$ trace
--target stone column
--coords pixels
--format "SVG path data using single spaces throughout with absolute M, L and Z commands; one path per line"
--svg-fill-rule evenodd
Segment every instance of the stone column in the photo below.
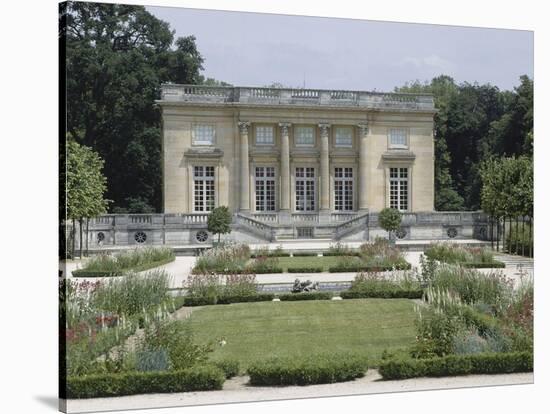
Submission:
M 319 205 L 320 209 L 320 213 L 324 216 L 328 216 L 330 213 L 330 182 L 329 159 L 329 136 L 330 124 L 322 123 L 318 125 L 320 129 L 321 150 L 320 153 L 320 201 Z
M 359 165 L 358 188 L 358 206 L 360 211 L 364 211 L 368 210 L 367 180 L 368 178 L 368 163 L 367 159 L 368 153 L 367 145 L 368 133 L 368 123 L 358 124 L 359 132 Z
M 249 181 L 250 183 L 249 172 L 249 153 L 248 134 L 250 123 L 246 121 L 242 121 L 238 123 L 240 135 L 240 189 L 240 211 L 246 213 L 250 211 L 250 188 Z
M 280 181 L 281 195 L 279 208 L 280 212 L 280 221 L 284 222 L 286 221 L 290 221 L 290 154 L 289 133 L 290 123 L 281 123 L 279 124 L 281 136 L 281 144 Z

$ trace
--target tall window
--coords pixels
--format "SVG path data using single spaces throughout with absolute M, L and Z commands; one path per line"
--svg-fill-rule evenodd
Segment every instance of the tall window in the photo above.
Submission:
M 215 202 L 214 168 L 213 166 L 195 166 L 194 169 L 194 212 L 209 212 L 214 208 Z
M 193 145 L 213 145 L 214 143 L 215 129 L 214 125 L 204 124 L 194 124 L 192 132 L 192 141 Z
M 256 204 L 256 211 L 260 212 L 275 211 L 275 167 L 255 167 L 255 182 Z
M 315 211 L 315 169 L 312 167 L 298 167 L 295 171 L 295 181 L 296 203 L 296 211 Z
M 407 211 L 409 207 L 408 204 L 409 183 L 408 178 L 409 172 L 408 168 L 400 168 L 390 168 L 390 208 L 394 208 L 403 211 Z
M 395 128 L 394 129 L 390 129 L 389 133 L 390 137 L 390 148 L 407 148 L 407 132 L 405 129 L 399 128 L 400 129 Z
M 315 142 L 314 129 L 313 127 L 301 126 L 296 126 L 294 129 L 295 146 L 314 146 Z
M 273 145 L 274 143 L 274 130 L 272 126 L 256 126 L 255 129 L 256 144 L 259 145 Z
M 335 146 L 342 147 L 351 147 L 352 145 L 352 129 L 348 127 L 336 127 L 335 130 Z
M 335 168 L 335 211 L 353 211 L 353 168 L 344 167 L 346 168 Z

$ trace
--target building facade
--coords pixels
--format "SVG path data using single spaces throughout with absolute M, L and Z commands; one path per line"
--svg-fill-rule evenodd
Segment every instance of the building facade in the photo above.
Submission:
M 233 214 L 232 232 L 223 238 L 252 243 L 276 242 L 292 239 L 321 239 L 346 242 L 370 240 L 388 235 L 379 225 L 378 214 L 384 207 L 396 208 L 403 212 L 401 228 L 396 232 L 398 238 L 426 243 L 431 240 L 472 239 L 487 240 L 494 231 L 486 216 L 479 212 L 434 212 L 434 164 L 433 117 L 436 112 L 432 96 L 373 92 L 275 88 L 217 87 L 164 84 L 158 104 L 162 112 L 163 212 L 154 214 L 108 214 L 90 220 L 88 243 L 95 252 L 119 246 L 166 245 L 187 249 L 209 244 L 212 238 L 207 229 L 208 214 L 216 206 L 227 205 Z
M 157 102 L 162 109 L 163 135 L 162 141 L 164 213 L 204 213 L 219 205 L 225 205 L 240 216 L 277 225 L 318 223 L 324 225 L 343 222 L 369 212 L 377 212 L 386 207 L 393 207 L 405 212 L 426 212 L 434 210 L 434 165 L 433 118 L 435 111 L 432 96 L 352 91 L 236 87 L 215 87 L 169 84 L 162 87 L 161 99 Z

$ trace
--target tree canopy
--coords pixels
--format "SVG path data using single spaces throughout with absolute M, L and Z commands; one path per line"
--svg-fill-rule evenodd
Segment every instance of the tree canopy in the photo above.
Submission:
M 439 110 L 435 117 L 435 205 L 437 210 L 472 210 L 479 209 L 481 205 L 480 195 L 481 191 L 480 164 L 491 156 L 503 157 L 508 156 L 531 155 L 533 150 L 533 82 L 528 76 L 521 76 L 519 85 L 512 91 L 501 91 L 495 86 L 488 84 L 482 85 L 466 83 L 458 84 L 449 76 L 440 75 L 427 84 L 416 81 L 395 89 L 399 92 L 424 93 L 434 93 L 435 107 Z
M 67 129 L 69 137 L 82 144 L 93 148 L 105 161 L 104 171 L 109 183 L 107 195 L 112 200 L 115 211 L 142 212 L 159 211 L 161 206 L 160 113 L 154 99 L 158 99 L 161 83 L 167 82 L 188 83 L 202 83 L 205 79 L 199 74 L 204 60 L 198 50 L 193 36 L 179 38 L 174 41 L 174 33 L 166 22 L 159 20 L 140 6 L 75 2 L 68 2 L 61 5 L 60 22 L 60 39 L 66 50 L 66 75 Z

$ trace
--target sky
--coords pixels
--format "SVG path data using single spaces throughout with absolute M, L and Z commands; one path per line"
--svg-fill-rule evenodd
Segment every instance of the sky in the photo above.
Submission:
M 176 31 L 176 37 L 194 35 L 199 51 L 205 60 L 203 75 L 228 82 L 237 86 L 266 86 L 276 82 L 288 87 L 390 91 L 413 80 L 428 81 L 441 74 L 449 75 L 459 82 L 491 83 L 503 90 L 511 89 L 519 84 L 519 77 L 524 74 L 533 77 L 533 32 L 516 30 L 386 22 L 361 20 L 218 11 L 148 6 L 147 10 L 170 25 Z

